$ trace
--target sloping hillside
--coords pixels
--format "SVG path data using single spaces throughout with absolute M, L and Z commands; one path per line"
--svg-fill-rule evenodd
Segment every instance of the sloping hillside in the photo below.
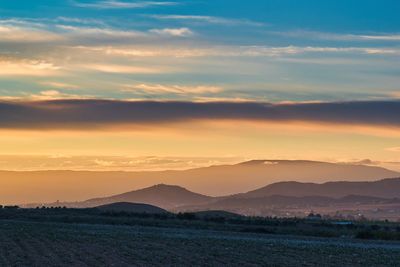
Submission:
M 279 195 L 299 197 L 310 196 L 319 196 L 339 198 L 350 195 L 359 195 L 372 197 L 391 198 L 400 198 L 400 178 L 396 178 L 392 179 L 386 179 L 373 182 L 330 182 L 321 184 L 292 182 L 283 182 L 272 184 L 267 186 L 244 194 L 240 194 L 239 196 L 245 198 L 265 197 L 266 196 Z
M 143 203 L 152 205 L 166 209 L 170 209 L 186 205 L 198 205 L 205 204 L 213 198 L 207 196 L 191 192 L 182 187 L 160 184 L 148 188 L 142 189 L 108 197 L 92 199 L 80 203 L 76 206 L 83 207 L 91 207 L 113 203 L 123 202 L 134 203 Z

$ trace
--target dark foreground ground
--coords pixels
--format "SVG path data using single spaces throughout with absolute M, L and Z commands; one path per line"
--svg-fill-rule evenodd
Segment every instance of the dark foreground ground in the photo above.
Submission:
M 0 266 L 183 266 L 400 266 L 400 243 L 388 241 L 370 241 L 329 238 L 301 237 L 195 229 L 189 229 L 136 226 L 52 223 L 9 220 L 0 220 Z

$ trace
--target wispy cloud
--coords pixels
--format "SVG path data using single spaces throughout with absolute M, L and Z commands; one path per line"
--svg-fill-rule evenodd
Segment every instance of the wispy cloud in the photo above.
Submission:
M 79 86 L 67 83 L 57 82 L 49 81 L 45 81 L 47 82 L 40 82 L 40 85 L 47 86 L 45 87 L 50 87 L 60 89 L 78 89 L 79 87 Z
M 233 46 L 179 47 L 168 47 L 168 48 L 156 46 L 147 47 L 125 46 L 98 46 L 94 47 L 82 46 L 77 46 L 72 48 L 74 49 L 96 53 L 100 53 L 108 55 L 126 57 L 212 57 L 274 57 L 306 54 L 310 54 L 314 53 L 323 55 L 324 54 L 364 54 L 373 56 L 374 55 L 400 55 L 400 49 L 394 48 L 343 47 L 325 47 L 309 46 L 305 47 L 297 46 L 272 47 L 268 46 Z
M 31 94 L 24 97 L 24 99 L 27 99 L 35 101 L 55 100 L 66 99 L 84 99 L 85 97 L 81 95 L 73 94 L 69 94 L 61 92 L 57 90 L 45 90 L 43 91 L 42 91 L 37 94 Z
M 374 40 L 391 41 L 400 41 L 400 34 L 393 34 L 391 35 L 359 35 L 357 36 L 356 34 L 355 38 L 359 38 L 365 40 Z
M 297 30 L 299 31 L 279 32 L 268 32 L 275 34 L 284 36 L 305 39 L 303 38 L 314 39 L 324 40 L 339 41 L 400 41 L 400 34 L 396 33 L 380 34 L 359 34 L 339 33 L 323 32 L 311 31 Z
M 67 19 L 57 19 L 52 26 L 34 23 L 30 24 L 30 21 L 18 20 L 0 20 L 0 44 L 5 42 L 10 43 L 45 43 L 49 44 L 54 43 L 84 42 L 88 40 L 96 40 L 94 41 L 108 40 L 133 39 L 133 38 L 142 37 L 149 35 L 147 32 L 143 32 L 130 30 L 123 30 L 111 28 L 97 24 L 96 26 L 90 25 L 80 25 L 58 24 L 58 22 L 72 22 Z
M 400 49 L 390 48 L 384 48 L 344 47 L 329 47 L 307 46 L 305 47 L 299 46 L 273 47 L 259 46 L 249 46 L 245 47 L 241 47 L 241 54 L 249 56 L 271 56 L 288 55 L 292 55 L 308 53 L 352 53 L 376 55 L 383 54 L 400 54 Z
M 150 32 L 156 34 L 166 36 L 185 37 L 191 36 L 194 34 L 190 29 L 183 27 L 185 28 L 172 28 L 158 29 L 154 29 L 150 30 Z
M 161 20 L 172 20 L 187 21 L 204 23 L 213 24 L 225 25 L 229 26 L 240 25 L 257 26 L 261 26 L 265 25 L 265 24 L 248 20 L 244 19 L 235 19 L 218 17 L 210 16 L 188 15 L 151 15 L 150 17 Z
M 217 93 L 223 91 L 223 88 L 216 86 L 209 86 L 205 85 L 195 86 L 170 85 L 152 84 L 137 84 L 135 85 L 124 85 L 122 91 L 125 92 L 137 93 L 148 94 L 176 94 L 180 95 L 191 94 L 196 94 Z
M 72 17 L 68 17 L 60 16 L 55 19 L 56 22 L 71 23 L 81 24 L 86 25 L 102 25 L 102 26 L 106 25 L 102 20 L 96 19 L 82 18 Z
M 387 148 L 386 151 L 395 152 L 400 152 L 400 147 L 389 147 L 391 148 Z
M 0 21 L 0 43 L 3 42 L 45 42 L 58 41 L 63 40 L 63 37 L 58 34 L 51 32 L 41 28 L 36 28 L 31 26 L 23 25 L 17 25 L 14 23 L 10 23 L 10 21 Z
M 120 46 L 75 46 L 70 49 L 76 50 L 80 50 L 86 52 L 90 52 L 108 55 L 110 56 L 133 57 L 176 57 L 180 58 L 189 57 L 197 57 L 217 55 L 215 54 L 220 52 L 215 48 L 201 48 L 179 47 L 163 47 L 153 46 L 149 47 L 141 46 L 124 46 L 118 45 Z
M 50 76 L 59 74 L 61 67 L 57 66 L 53 63 L 42 60 L 33 60 L 13 58 L 4 57 L 0 57 L 0 76 Z
M 44 90 L 36 93 L 22 92 L 17 96 L 0 96 L 0 101 L 14 101 L 18 102 L 31 101 L 39 101 L 60 100 L 68 100 L 87 99 L 91 97 L 82 95 L 75 94 L 65 93 L 58 90 Z
M 109 28 L 86 27 L 80 27 L 68 25 L 57 25 L 57 29 L 58 28 L 62 30 L 67 34 L 80 35 L 80 36 L 91 37 L 104 38 L 102 37 L 115 38 L 129 38 L 142 37 L 145 35 L 144 34 L 138 31 L 127 31 Z
M 167 72 L 172 71 L 172 68 L 166 68 L 151 66 L 153 67 L 135 66 L 131 65 L 113 64 L 87 64 L 85 65 L 78 65 L 77 67 L 84 70 L 90 70 L 100 72 L 118 74 L 154 74 Z
M 145 30 L 123 29 L 111 27 L 104 24 L 79 19 L 61 18 L 57 18 L 49 25 L 38 23 L 32 23 L 28 20 L 0 20 L 0 43 L 30 43 L 28 44 L 44 43 L 55 47 L 61 44 L 71 44 L 76 43 L 93 44 L 97 46 L 103 43 L 113 43 L 118 44 L 126 42 L 127 43 L 137 40 L 144 42 L 154 42 L 154 38 L 171 37 L 186 37 L 194 35 L 193 31 L 186 27 L 178 28 L 166 28 Z
M 62 169 L 75 170 L 88 170 L 97 171 L 114 169 L 113 170 L 149 171 L 171 169 L 179 170 L 200 167 L 207 167 L 213 165 L 232 164 L 244 161 L 245 159 L 238 157 L 178 157 L 157 157 L 155 156 L 141 157 L 107 156 L 77 156 L 55 155 L 46 156 L 30 155 L 0 155 L 0 161 L 4 169 L 9 170 L 29 171 L 36 170 L 58 170 Z
M 128 9 L 147 8 L 152 7 L 167 6 L 171 6 L 179 4 L 175 2 L 159 1 L 124 1 L 110 0 L 106 0 L 104 1 L 100 1 L 92 3 L 82 2 L 74 2 L 74 5 L 78 7 L 86 8 L 103 9 Z

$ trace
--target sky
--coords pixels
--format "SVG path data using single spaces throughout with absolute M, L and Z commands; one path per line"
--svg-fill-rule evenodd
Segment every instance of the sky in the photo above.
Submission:
M 186 1 L 70 0 L 0 0 L 0 169 L 77 169 L 126 170 L 194 167 L 253 159 L 303 159 L 339 162 L 366 162 L 400 169 L 400 18 L 400 2 L 396 0 L 337 0 L 333 1 L 257 0 L 190 0 Z

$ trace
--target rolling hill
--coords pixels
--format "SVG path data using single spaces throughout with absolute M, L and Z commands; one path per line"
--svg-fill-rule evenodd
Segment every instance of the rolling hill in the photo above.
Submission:
M 229 197 L 210 202 L 204 205 L 194 206 L 187 206 L 179 207 L 174 211 L 196 211 L 219 210 L 241 213 L 250 211 L 257 214 L 266 209 L 282 210 L 290 208 L 292 209 L 303 208 L 307 208 L 311 209 L 317 207 L 341 207 L 345 206 L 349 208 L 356 206 L 367 205 L 391 205 L 393 204 L 400 205 L 400 199 L 391 199 L 363 196 L 351 195 L 340 198 L 336 198 L 316 196 L 307 196 L 299 197 L 276 195 L 270 196 L 251 198 Z
M 347 209 L 357 210 L 361 208 L 371 211 L 379 209 L 391 212 L 400 208 L 400 178 L 395 178 L 369 182 L 331 182 L 320 184 L 309 183 L 287 182 L 276 183 L 250 192 L 222 197 L 211 197 L 191 192 L 182 187 L 162 184 L 143 189 L 107 197 L 90 199 L 82 202 L 62 203 L 58 202 L 49 204 L 45 206 L 64 206 L 78 208 L 87 208 L 108 205 L 125 206 L 134 203 L 142 203 L 159 207 L 166 210 L 175 212 L 190 211 L 225 211 L 248 215 L 268 216 L 272 214 L 283 216 L 285 211 L 308 211 L 318 209 L 333 211 Z M 27 207 L 37 207 L 36 203 Z
M 94 207 L 96 206 L 122 202 L 129 203 L 142 203 L 156 206 L 165 209 L 173 209 L 180 206 L 195 205 L 201 205 L 207 203 L 213 199 L 207 196 L 191 192 L 182 187 L 160 184 L 148 188 L 142 189 L 108 197 L 91 199 L 75 204 L 78 207 Z M 66 204 L 69 206 L 74 206 L 74 204 Z
M 329 197 L 338 198 L 350 195 L 357 195 L 382 198 L 400 198 L 400 178 L 396 178 L 392 179 L 387 179 L 371 182 L 330 182 L 321 184 L 311 183 L 289 182 L 283 182 L 272 184 L 262 188 L 243 194 L 238 195 L 239 197 L 246 198 L 256 198 L 277 195 L 291 196 L 295 197 L 314 196 Z

